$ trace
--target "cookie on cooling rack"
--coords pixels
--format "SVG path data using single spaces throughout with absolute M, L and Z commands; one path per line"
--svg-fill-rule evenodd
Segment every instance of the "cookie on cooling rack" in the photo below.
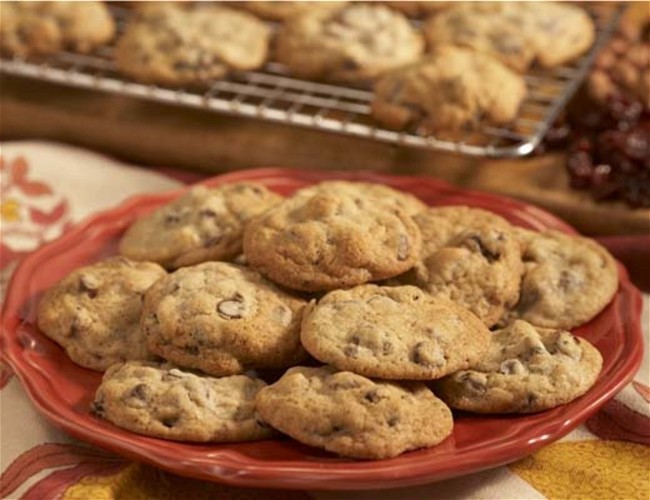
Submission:
M 536 232 L 518 228 L 515 232 L 523 247 L 524 274 L 522 279 L 519 303 L 510 311 L 510 317 L 524 320 L 541 327 L 570 329 L 590 321 L 611 301 L 618 288 L 618 270 L 614 259 L 608 251 L 592 239 L 553 231 Z
M 107 370 L 97 391 L 92 406 L 93 412 L 118 426 L 140 434 L 172 440 L 202 442 L 234 442 L 264 439 L 272 436 L 273 430 L 256 420 L 255 397 L 266 384 L 261 380 L 244 375 L 216 378 L 192 373 L 165 364 L 137 362 L 115 364 Z
M 393 457 L 409 450 L 434 446 L 451 434 L 453 427 L 451 411 L 424 384 L 412 383 L 399 384 L 372 380 L 350 372 L 338 372 L 331 368 L 314 368 L 296 367 L 288 370 L 282 378 L 259 392 L 256 399 L 256 406 L 262 419 L 276 429 L 303 443 L 345 456 L 366 459 L 380 459 Z
M 447 300 L 435 298 L 418 288 L 410 286 L 388 287 L 373 285 L 363 285 L 347 290 L 338 290 L 328 293 L 316 303 L 310 304 L 305 311 L 301 331 L 301 342 L 310 354 L 324 363 L 370 377 L 398 380 L 431 380 L 470 366 L 479 360 L 487 348 L 490 332 L 480 320 L 466 309 Z
M 143 296 L 149 287 L 167 273 L 159 265 L 147 262 L 134 262 L 122 257 L 114 257 L 76 270 L 45 292 L 38 306 L 38 328 L 63 347 L 70 358 L 76 363 L 87 368 L 102 371 L 114 363 L 126 360 L 149 359 L 153 357 L 146 348 L 145 341 L 139 327 Z
M 378 201 L 376 194 L 365 194 L 361 188 L 334 190 L 316 187 L 298 191 L 294 195 L 250 222 L 244 233 L 244 252 L 249 265 L 271 280 L 292 289 L 307 291 L 325 291 L 393 277 L 411 268 L 418 257 L 421 243 L 419 230 L 408 213 L 389 198 L 384 202 Z
M 375 86 L 371 112 L 374 118 L 389 128 L 402 129 L 415 126 L 428 132 L 455 131 L 474 128 L 481 123 L 496 124 L 507 124 L 515 119 L 527 91 L 524 79 L 493 58 L 464 48 L 447 46 L 437 48 L 418 62 L 388 72 L 379 79 Z
M 124 234 L 119 245 L 120 253 L 135 260 L 144 260 L 157 262 L 169 268 L 175 268 L 211 260 L 227 260 L 235 257 L 241 252 L 244 227 L 251 218 L 263 212 L 280 201 L 282 197 L 270 191 L 260 183 L 241 183 L 227 184 L 214 188 L 200 186 L 193 188 L 184 195 L 136 221 Z
M 115 54 L 116 64 L 119 70 L 138 81 L 171 85 L 199 84 L 214 79 L 222 78 L 234 70 L 253 70 L 263 65 L 267 57 L 270 35 L 270 29 L 266 24 L 248 13 L 215 5 L 202 5 L 190 9 L 174 4 L 164 4 L 142 10 L 130 21 L 124 33 L 118 41 Z
M 67 49 L 79 52 L 88 52 L 112 39 L 115 32 L 115 23 L 104 3 L 95 1 L 77 2 L 54 1 L 50 2 L 25 2 L 11 1 L 2 3 L 2 11 L 0 17 L 0 45 L 2 52 L 23 57 L 52 54 Z
M 199 369 L 207 373 L 218 376 L 242 373 L 249 369 L 284 368 L 297 364 L 307 357 L 300 343 L 299 330 L 305 301 L 282 291 L 251 269 L 223 262 L 207 262 L 196 266 L 182 268 L 160 280 L 147 292 L 144 301 L 141 324 L 149 349 L 169 361 L 182 366 Z
M 388 70 L 414 61 L 421 55 L 424 45 L 422 37 L 409 23 L 403 15 L 382 5 L 360 4 L 350 4 L 337 10 L 323 11 L 308 13 L 289 20 L 278 33 L 277 44 L 277 58 L 294 74 L 302 78 L 335 80 L 353 82 L 373 79 Z
M 602 366 L 602 357 L 597 349 L 587 341 L 563 330 L 537 328 L 524 321 L 516 321 L 507 327 L 492 333 L 489 350 L 480 361 L 467 370 L 462 370 L 435 383 L 435 392 L 452 408 L 481 413 L 530 413 L 545 410 L 571 401 L 584 394 L 595 383 Z

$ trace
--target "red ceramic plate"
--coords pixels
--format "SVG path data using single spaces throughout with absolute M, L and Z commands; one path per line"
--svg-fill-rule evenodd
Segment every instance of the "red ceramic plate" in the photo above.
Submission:
M 44 415 L 75 437 L 133 459 L 151 464 L 182 475 L 245 486 L 314 489 L 361 489 L 386 488 L 431 482 L 501 465 L 529 454 L 566 434 L 587 418 L 631 380 L 641 361 L 642 345 L 640 323 L 641 295 L 631 284 L 624 268 L 619 265 L 620 287 L 611 304 L 596 318 L 575 331 L 596 345 L 604 357 L 603 370 L 595 385 L 586 395 L 571 403 L 539 414 L 520 416 L 484 416 L 458 415 L 453 435 L 437 447 L 408 453 L 393 459 L 378 461 L 351 461 L 284 439 L 242 444 L 209 445 L 172 442 L 141 436 L 120 429 L 89 414 L 89 406 L 101 375 L 79 367 L 68 359 L 63 350 L 39 332 L 35 325 L 35 309 L 40 293 L 74 269 L 115 253 L 117 239 L 126 227 L 138 216 L 179 195 L 177 191 L 131 199 L 119 207 L 91 218 L 56 241 L 43 247 L 26 258 L 15 272 L 3 310 L 1 347 L 3 355 L 19 377 L 33 402 Z M 210 185 L 242 180 L 256 180 L 283 194 L 324 179 L 341 178 L 381 182 L 416 195 L 431 205 L 464 204 L 487 209 L 500 214 L 515 224 L 536 229 L 554 228 L 571 234 L 576 232 L 560 220 L 536 208 L 505 198 L 457 189 L 438 181 L 422 177 L 399 177 L 359 172 L 347 173 L 304 172 L 279 169 L 266 169 L 234 173 L 205 181 Z

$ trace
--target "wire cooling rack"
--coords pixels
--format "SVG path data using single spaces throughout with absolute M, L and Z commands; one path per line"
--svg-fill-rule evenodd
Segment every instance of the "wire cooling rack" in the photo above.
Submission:
M 212 80 L 203 89 L 171 88 L 141 84 L 128 79 L 117 71 L 113 62 L 113 47 L 108 45 L 91 54 L 61 53 L 37 62 L 1 57 L 0 72 L 78 87 L 116 93 L 154 101 L 265 120 L 404 145 L 475 156 L 500 157 L 515 157 L 529 154 L 539 144 L 551 125 L 583 80 L 596 54 L 612 33 L 620 14 L 620 9 L 598 10 L 583 4 L 593 18 L 597 32 L 596 42 L 589 52 L 571 64 L 552 69 L 533 69 L 524 76 L 529 90 L 517 119 L 508 126 L 497 127 L 484 125 L 470 132 L 445 135 L 430 135 L 414 127 L 410 130 L 396 131 L 380 127 L 370 116 L 370 105 L 373 95 L 369 88 L 357 88 L 302 80 L 291 77 L 282 65 L 270 61 L 261 71 L 236 73 L 224 80 Z M 123 28 L 129 10 L 111 5 L 111 10 L 116 19 L 119 31 Z

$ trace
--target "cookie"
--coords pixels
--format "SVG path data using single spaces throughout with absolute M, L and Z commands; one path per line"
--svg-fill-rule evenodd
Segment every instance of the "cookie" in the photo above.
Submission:
M 443 1 L 413 1 L 403 0 L 401 1 L 385 1 L 381 3 L 410 17 L 418 18 L 437 13 L 447 8 L 455 2 Z
M 64 348 L 67 354 L 76 364 L 101 372 L 114 363 L 127 360 L 152 359 L 139 326 L 143 297 L 147 289 L 167 273 L 157 264 L 146 262 L 134 262 L 122 257 L 115 257 L 75 270 L 45 292 L 38 305 L 37 323 L 40 330 Z
M 267 57 L 270 35 L 270 30 L 264 23 L 248 13 L 220 6 L 208 5 L 192 8 L 171 4 L 143 10 L 132 19 L 117 44 L 115 55 L 117 68 L 130 77 L 144 83 L 155 83 L 175 86 L 201 84 L 213 79 L 223 78 L 233 70 L 253 70 L 263 65 Z
M 516 118 L 527 91 L 524 79 L 495 59 L 483 54 L 459 47 L 446 46 L 438 48 L 416 63 L 387 72 L 376 83 L 371 108 L 372 116 L 387 127 L 397 129 L 415 127 L 431 133 L 446 130 L 454 131 L 473 128 L 482 123 L 501 125 L 511 122 Z
M 413 216 L 427 209 L 426 204 L 412 194 L 396 190 L 386 185 L 376 183 L 338 180 L 322 182 L 309 188 L 302 189 L 300 193 L 344 193 L 350 196 L 355 197 L 359 200 L 369 200 L 370 203 L 376 204 L 378 203 L 393 206 L 401 210 L 408 215 Z
M 244 252 L 249 265 L 271 280 L 292 289 L 307 291 L 325 291 L 393 277 L 411 268 L 418 257 L 421 242 L 419 230 L 409 215 L 393 203 L 376 203 L 372 196 L 364 197 L 355 190 L 344 190 L 337 192 L 308 188 L 281 203 L 250 222 L 244 233 Z
M 466 309 L 446 300 L 433 297 L 418 288 L 410 286 L 394 287 L 383 287 L 375 285 L 364 285 L 355 288 L 330 292 L 316 303 L 311 303 L 305 311 L 301 331 L 301 340 L 306 350 L 319 361 L 369 377 L 403 380 L 431 380 L 470 366 L 481 358 L 488 346 L 490 332 L 480 320 Z
M 348 372 L 337 372 L 330 368 L 314 368 L 296 367 L 289 369 L 282 378 L 259 392 L 256 401 L 258 411 L 262 419 L 273 427 L 303 443 L 349 457 L 365 459 L 378 459 L 394 457 L 406 451 L 433 446 L 444 440 L 453 430 L 452 412 L 424 385 L 419 383 L 401 384 L 376 381 Z
M 181 268 L 155 284 L 145 295 L 141 324 L 149 349 L 169 361 L 184 367 L 199 369 L 209 374 L 220 376 L 242 373 L 249 369 L 284 368 L 297 364 L 305 359 L 305 353 L 300 344 L 299 329 L 305 302 L 280 290 L 251 269 L 223 262 L 208 262 L 191 267 Z
M 469 48 L 478 52 L 490 54 L 512 68 L 520 72 L 526 71 L 535 61 L 545 67 L 553 67 L 572 60 L 586 51 L 594 41 L 594 29 L 593 22 L 581 7 L 556 2 L 462 2 L 451 7 L 430 19 L 422 30 L 431 48 L 451 44 Z
M 523 229 L 517 229 L 517 236 L 523 244 L 523 260 L 525 269 L 521 285 L 520 300 L 511 313 L 511 317 L 525 320 L 537 326 L 552 328 L 572 329 L 589 321 L 605 308 L 612 299 L 618 288 L 618 271 L 615 261 L 606 249 L 591 239 L 553 231 L 535 232 Z
M 435 392 L 453 408 L 481 413 L 532 413 L 552 408 L 569 402 L 584 394 L 595 383 L 602 366 L 602 357 L 597 349 L 587 341 L 562 330 L 537 328 L 524 321 L 516 321 L 507 327 L 493 333 L 488 353 L 468 370 L 461 370 L 435 383 Z
M 280 201 L 282 197 L 255 183 L 223 184 L 215 188 L 197 186 L 176 200 L 139 219 L 126 231 L 119 244 L 119 253 L 136 260 L 147 260 L 157 262 L 169 268 L 175 268 L 211 260 L 225 260 L 233 258 L 242 252 L 243 229 L 249 220 Z
M 290 72 L 302 78 L 344 81 L 361 81 L 373 79 L 386 71 L 414 61 L 421 55 L 424 45 L 421 35 L 414 30 L 403 15 L 384 6 L 367 4 L 352 4 L 334 11 L 316 11 L 290 19 L 278 33 L 276 54 L 279 61 L 287 66 Z
M 423 234 L 423 244 L 421 256 L 414 269 L 402 282 L 416 284 L 433 295 L 449 299 L 469 309 L 489 327 L 497 323 L 518 301 L 523 268 L 521 244 L 514 233 L 514 228 L 499 216 L 477 208 L 460 206 L 430 208 L 413 218 Z
M 327 12 L 339 9 L 347 3 L 343 1 L 249 1 L 245 1 L 235 5 L 263 18 L 275 21 L 285 21 L 296 16 L 317 11 Z
M 107 370 L 96 393 L 91 409 L 95 414 L 108 420 L 117 426 L 141 434 L 170 440 L 202 442 L 233 442 L 259 440 L 272 437 L 272 429 L 256 420 L 255 397 L 266 384 L 261 380 L 244 375 L 216 378 L 190 373 L 166 364 L 135 362 L 115 364 Z
M 111 40 L 115 32 L 115 23 L 104 3 L 95 1 L 77 2 L 54 1 L 50 2 L 16 2 L 2 2 L 2 11 L 0 17 L 0 44 L 2 52 L 23 57 L 52 54 L 65 50 L 80 52 L 89 52 Z

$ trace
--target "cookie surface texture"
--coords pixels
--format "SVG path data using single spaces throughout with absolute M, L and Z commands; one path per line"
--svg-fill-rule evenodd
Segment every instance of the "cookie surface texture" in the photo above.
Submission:
M 522 77 L 488 55 L 459 47 L 445 46 L 436 49 L 416 63 L 388 72 L 379 79 L 375 87 L 375 94 L 372 104 L 372 113 L 375 118 L 390 128 L 399 129 L 416 126 L 429 132 L 444 131 L 456 131 L 475 128 L 481 123 L 506 124 L 515 120 L 527 92 L 525 81 Z
M 251 269 L 222 262 L 209 262 L 190 267 L 181 268 L 155 284 L 145 296 L 141 324 L 149 349 L 169 361 L 184 367 L 199 369 L 209 374 L 220 376 L 241 373 L 249 369 L 264 368 L 283 368 L 297 364 L 304 359 L 305 354 L 300 344 L 299 329 L 305 301 L 280 290 Z
M 118 69 L 135 79 L 144 83 L 156 83 L 170 85 L 200 84 L 224 77 L 233 70 L 253 70 L 263 65 L 267 57 L 271 30 L 260 20 L 245 12 L 220 6 L 198 4 L 197 8 L 187 8 L 181 5 L 163 3 L 140 11 L 129 23 L 124 33 L 118 41 L 115 56 Z
M 452 432 L 453 424 L 450 410 L 423 384 L 415 383 L 401 385 L 388 382 L 374 381 L 349 372 L 337 372 L 329 368 L 311 368 L 297 367 L 291 369 L 276 383 L 260 391 L 256 399 L 257 408 L 263 420 L 282 432 L 306 444 L 324 449 L 344 456 L 365 459 L 378 459 L 396 456 L 406 451 L 437 445 Z
M 299 16 L 288 21 L 279 32 L 277 42 L 277 56 L 279 61 L 287 66 L 292 73 L 302 78 L 323 79 L 342 81 L 363 81 L 375 78 L 387 70 L 412 62 L 418 58 L 423 51 L 424 43 L 420 34 L 412 28 L 408 21 L 403 15 L 384 6 L 367 4 L 353 4 L 334 11 L 324 12 L 315 12 Z
M 482 360 L 469 370 L 462 370 L 436 382 L 435 392 L 453 408 L 482 413 L 530 413 L 545 410 L 571 401 L 584 394 L 595 383 L 602 366 L 602 357 L 597 349 L 587 341 L 562 330 L 536 328 L 525 321 L 516 321 L 509 326 L 493 333 L 489 350 Z
M 148 288 L 167 273 L 157 264 L 145 262 L 134 262 L 122 257 L 114 257 L 76 270 L 46 291 L 38 306 L 38 325 L 40 330 L 63 347 L 70 358 L 77 364 L 94 370 L 103 371 L 113 363 L 133 359 L 151 359 L 139 326 L 143 297 Z
M 375 285 L 363 285 L 355 288 L 330 292 L 316 303 L 310 304 L 305 312 L 301 332 L 302 344 L 312 356 L 339 369 L 352 371 L 365 376 L 401 380 L 432 380 L 469 366 L 479 360 L 487 348 L 490 336 L 489 330 L 479 319 L 467 310 L 447 300 L 435 298 L 416 287 L 382 287 Z
M 266 384 L 261 380 L 244 375 L 216 378 L 191 373 L 166 364 L 134 362 L 113 365 L 106 372 L 98 389 L 92 406 L 93 412 L 120 427 L 140 434 L 172 440 L 202 442 L 232 442 L 257 440 L 271 437 L 272 431 L 266 426 L 258 422 L 255 415 L 255 396 Z
M 195 187 L 179 198 L 159 208 L 150 214 L 139 219 L 129 228 L 121 239 L 119 249 L 122 254 L 136 260 L 148 260 L 158 262 L 166 267 L 171 268 L 195 264 L 210 260 L 227 260 L 235 257 L 241 252 L 244 227 L 251 218 L 279 202 L 282 198 L 261 185 L 253 183 L 235 183 L 213 188 L 202 186 Z
M 249 265 L 273 281 L 293 289 L 307 291 L 321 291 L 352 286 L 370 281 L 384 279 L 397 275 L 411 268 L 418 257 L 421 241 L 420 232 L 410 216 L 403 210 L 393 204 L 378 203 L 370 196 L 343 191 L 339 192 L 321 191 L 316 188 L 306 188 L 253 220 L 247 227 L 244 236 L 244 252 Z
M 569 235 L 555 231 L 535 232 L 518 228 L 517 234 L 524 248 L 523 255 L 525 270 L 523 275 L 519 302 L 511 312 L 511 317 L 525 320 L 537 326 L 570 329 L 576 327 L 589 321 L 604 309 L 614 296 L 618 288 L 618 272 L 615 260 L 608 251 L 592 239 Z

